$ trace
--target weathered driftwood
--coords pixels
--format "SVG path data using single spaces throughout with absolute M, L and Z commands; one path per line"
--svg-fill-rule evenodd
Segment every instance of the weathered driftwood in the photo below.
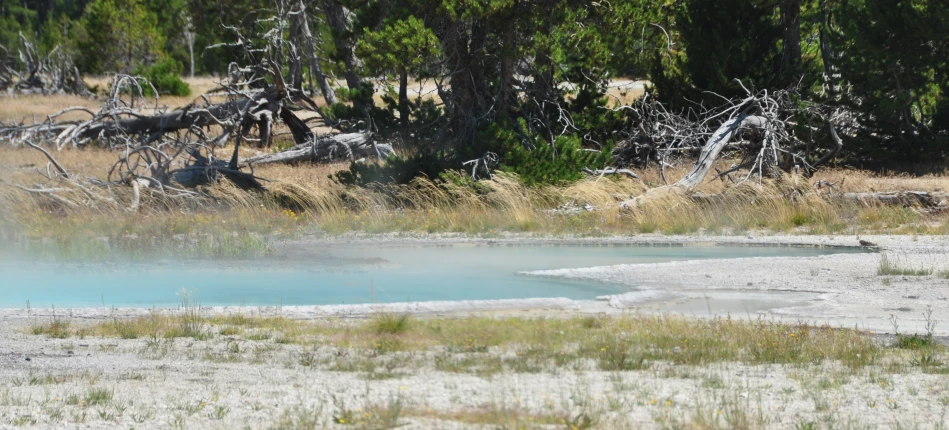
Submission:
M 618 169 L 614 167 L 608 167 L 604 169 L 600 169 L 594 170 L 585 167 L 581 170 L 592 177 L 597 177 L 597 180 L 607 175 L 613 175 L 620 174 L 625 175 L 642 183 L 643 182 L 640 176 L 628 169 Z
M 387 143 L 373 143 L 368 133 L 347 133 L 313 138 L 309 142 L 303 143 L 277 153 L 260 155 L 243 159 L 238 163 L 238 167 L 278 163 L 290 164 L 304 162 L 329 161 L 339 159 L 348 159 L 352 160 L 374 156 L 383 159 L 395 154 L 392 145 Z

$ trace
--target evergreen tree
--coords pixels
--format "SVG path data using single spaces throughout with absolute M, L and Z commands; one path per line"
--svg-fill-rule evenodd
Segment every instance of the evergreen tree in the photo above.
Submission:
M 767 0 L 725 0 L 712 2 L 705 0 L 685 0 L 683 7 L 677 9 L 676 26 L 686 51 L 679 58 L 682 76 L 674 82 L 690 101 L 712 100 L 716 97 L 702 92 L 709 91 L 728 98 L 745 94 L 737 80 L 752 88 L 784 88 L 790 83 L 782 79 L 780 73 L 782 54 L 780 46 L 782 31 L 774 5 Z
M 231 27 L 247 37 L 256 34 L 258 20 L 270 13 L 274 2 L 266 0 L 187 0 L 187 6 L 195 33 L 195 58 L 197 73 L 226 73 L 229 64 L 242 56 L 239 47 L 222 45 L 237 42 L 238 35 Z M 220 45 L 212 50 L 205 47 Z M 183 27 L 178 30 L 183 32 Z
M 949 90 L 949 10 L 944 2 L 936 0 L 851 0 L 843 2 L 835 12 L 833 46 L 839 52 L 835 56 L 842 80 L 849 89 L 842 97 L 848 108 L 858 113 L 862 127 L 858 135 L 858 147 L 864 159 L 881 161 L 893 157 L 911 161 L 931 160 L 935 156 L 945 156 L 949 151 L 948 141 L 949 123 L 944 122 Z
M 86 73 L 98 73 L 113 72 L 130 73 L 137 68 L 152 64 L 159 58 L 164 40 L 158 30 L 156 16 L 147 9 L 140 0 L 96 0 L 87 5 L 81 24 L 84 33 L 81 39 L 76 42 L 83 55 L 80 59 L 80 66 Z
M 185 0 L 143 0 L 143 5 L 149 13 L 157 18 L 155 30 L 159 33 L 163 42 L 160 49 L 166 58 L 174 62 L 176 69 L 183 70 L 190 61 L 186 37 L 184 31 L 189 14 L 188 7 Z
M 32 36 L 33 23 L 37 15 L 36 11 L 23 6 L 22 2 L 15 0 L 0 0 L 0 45 L 10 51 L 11 54 L 16 52 L 16 48 L 20 45 L 19 34 L 22 33 L 28 37 Z
M 431 30 L 425 27 L 424 23 L 412 15 L 404 19 L 395 20 L 378 31 L 366 31 L 357 47 L 357 54 L 364 60 L 367 70 L 375 74 L 395 73 L 399 80 L 398 100 L 397 104 L 401 122 L 403 127 L 408 127 L 409 123 L 410 109 L 407 89 L 409 73 L 420 74 L 420 68 L 431 60 L 437 54 L 438 40 Z

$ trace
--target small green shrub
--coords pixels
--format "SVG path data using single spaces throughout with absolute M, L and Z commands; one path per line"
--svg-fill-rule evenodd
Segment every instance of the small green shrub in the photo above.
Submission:
M 426 176 L 430 178 L 436 178 L 444 171 L 449 163 L 443 158 L 437 154 L 426 153 L 422 152 L 410 157 L 401 157 L 395 156 L 388 158 L 383 164 L 351 163 L 348 170 L 337 172 L 329 177 L 340 184 L 364 186 L 374 183 L 387 184 L 407 184 L 413 179 L 420 176 Z
M 31 330 L 34 335 L 41 335 L 46 334 L 51 338 L 62 339 L 66 338 L 71 334 L 70 327 L 70 322 L 54 317 L 53 321 L 48 324 L 35 325 L 31 327 Z
M 934 340 L 932 334 L 922 335 L 915 334 L 911 335 L 897 335 L 897 347 L 901 349 L 920 349 L 929 347 L 934 344 Z
M 562 184 L 576 181 L 585 177 L 582 168 L 586 167 L 595 170 L 605 167 L 612 159 L 611 151 L 608 149 L 597 152 L 584 150 L 581 146 L 581 139 L 576 136 L 561 136 L 552 144 L 541 141 L 536 142 L 533 150 L 529 149 L 519 142 L 507 144 L 502 159 L 502 170 L 517 173 L 525 184 L 529 185 L 544 184 Z
M 450 184 L 456 187 L 469 189 L 479 194 L 485 194 L 491 191 L 491 187 L 482 182 L 472 179 L 468 171 L 458 170 L 445 170 L 439 174 L 438 178 L 448 184 Z
M 180 66 L 170 59 L 162 59 L 150 66 L 136 69 L 135 74 L 142 76 L 152 84 L 151 86 L 143 86 L 144 95 L 149 96 L 155 96 L 152 86 L 157 90 L 160 95 L 183 96 L 187 96 L 191 94 L 190 86 L 180 78 Z

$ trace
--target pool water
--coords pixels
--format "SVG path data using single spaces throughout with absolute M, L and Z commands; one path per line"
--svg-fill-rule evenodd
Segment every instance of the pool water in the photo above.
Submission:
M 804 257 L 856 251 L 837 248 L 792 247 L 644 246 L 524 245 L 516 246 L 455 244 L 451 245 L 314 245 L 308 252 L 268 260 L 248 261 L 162 261 L 150 264 L 120 263 L 105 264 L 6 262 L 0 263 L 0 308 L 39 307 L 165 307 L 180 304 L 179 290 L 186 289 L 202 306 L 267 305 L 313 305 L 455 300 L 479 300 L 560 297 L 583 300 L 630 291 L 629 287 L 586 281 L 559 280 L 518 274 L 525 271 L 701 259 L 781 256 Z

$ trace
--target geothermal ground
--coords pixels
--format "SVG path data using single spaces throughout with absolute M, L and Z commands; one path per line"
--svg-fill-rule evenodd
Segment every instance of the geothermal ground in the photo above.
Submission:
M 878 244 L 880 252 L 797 258 L 757 258 L 691 261 L 534 272 L 529 275 L 585 278 L 628 285 L 636 292 L 589 301 L 557 299 L 361 305 L 206 308 L 186 305 L 176 309 L 0 309 L 0 428 L 608 428 L 944 428 L 949 422 L 949 358 L 943 345 L 949 324 L 949 238 L 929 236 L 833 236 L 687 237 L 649 237 L 571 240 L 578 242 L 712 243 L 759 245 L 856 246 L 860 239 Z M 488 241 L 455 237 L 353 236 L 338 241 L 433 242 Z M 564 241 L 506 237 L 491 242 Z M 294 249 L 319 245 L 304 241 L 283 245 Z

